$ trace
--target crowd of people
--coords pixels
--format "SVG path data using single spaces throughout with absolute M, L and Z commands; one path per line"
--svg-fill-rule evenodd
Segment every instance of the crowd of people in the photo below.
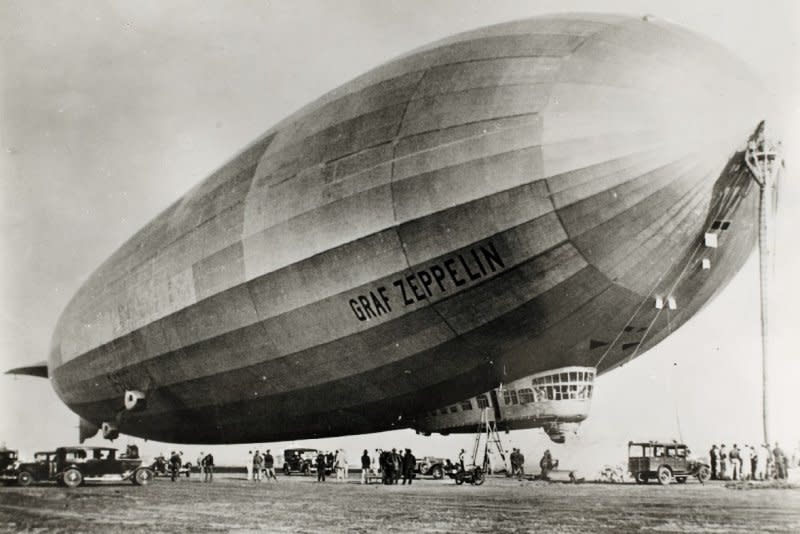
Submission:
M 169 457 L 165 459 L 163 454 L 156 457 L 151 467 L 157 472 L 163 473 L 167 470 L 172 481 L 174 482 L 178 479 L 182 469 L 188 473 L 191 468 L 191 464 L 184 464 L 183 459 L 183 451 L 171 451 Z M 197 465 L 204 482 L 212 482 L 214 470 L 214 456 L 210 453 L 206 454 L 201 451 L 197 459 Z
M 349 477 L 349 468 L 346 455 L 344 449 L 338 449 L 335 453 L 330 451 L 326 453 L 320 451 L 314 461 L 317 472 L 317 482 L 324 482 L 328 471 L 336 473 L 336 480 L 346 481 Z
M 246 463 L 247 475 L 247 479 L 256 482 L 264 480 L 268 481 L 273 480 L 277 483 L 277 478 L 275 470 L 275 459 L 268 448 L 263 454 L 258 450 L 248 451 L 248 460 Z
M 772 450 L 767 443 L 756 446 L 747 444 L 740 448 L 735 443 L 728 449 L 724 443 L 719 446 L 713 444 L 709 452 L 709 457 L 712 480 L 768 480 L 772 479 L 783 480 L 788 479 L 789 458 L 776 442 Z

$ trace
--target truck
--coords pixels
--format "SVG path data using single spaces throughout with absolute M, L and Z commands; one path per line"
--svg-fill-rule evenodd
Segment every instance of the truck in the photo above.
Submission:
M 696 477 L 702 484 L 710 478 L 710 465 L 690 458 L 690 451 L 686 444 L 674 442 L 632 442 L 628 442 L 628 470 L 637 483 L 645 484 L 652 480 L 657 480 L 662 485 L 668 485 L 674 480 L 680 483 L 685 483 L 688 477 Z

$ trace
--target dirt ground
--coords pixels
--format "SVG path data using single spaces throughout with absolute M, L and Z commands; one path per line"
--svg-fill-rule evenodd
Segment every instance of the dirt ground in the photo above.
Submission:
M 89 485 L 71 490 L 50 485 L 25 488 L 0 486 L 0 532 L 232 532 L 556 532 L 560 533 L 658 531 L 664 532 L 800 532 L 800 489 L 729 489 L 720 483 L 672 485 L 598 484 L 552 484 L 514 481 L 503 478 L 489 478 L 483 486 L 457 486 L 451 481 L 416 480 L 412 486 L 361 486 L 353 475 L 348 483 L 317 483 L 310 477 L 280 477 L 277 483 L 249 482 L 239 475 L 221 475 L 211 484 L 202 483 L 197 476 L 174 483 L 162 478 L 145 487 L 122 484 Z

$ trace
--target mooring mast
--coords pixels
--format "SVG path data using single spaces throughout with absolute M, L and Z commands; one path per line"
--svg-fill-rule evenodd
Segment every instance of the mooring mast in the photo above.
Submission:
M 771 234 L 773 230 L 769 218 L 775 213 L 777 192 L 776 185 L 782 165 L 780 154 L 780 144 L 767 139 L 765 121 L 762 121 L 748 144 L 744 159 L 754 179 L 760 187 L 759 208 L 759 256 L 761 311 L 762 365 L 762 407 L 764 442 L 769 444 L 768 417 L 768 335 L 768 313 L 768 271 L 771 264 Z

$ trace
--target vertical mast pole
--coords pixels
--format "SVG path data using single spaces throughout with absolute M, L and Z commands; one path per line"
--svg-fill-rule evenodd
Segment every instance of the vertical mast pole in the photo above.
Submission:
M 770 230 L 769 217 L 774 209 L 772 202 L 776 178 L 781 166 L 777 151 L 769 145 L 765 135 L 766 124 L 762 122 L 749 144 L 745 156 L 745 161 L 760 189 L 759 193 L 759 257 L 760 291 L 761 340 L 762 352 L 762 419 L 764 439 L 764 443 L 769 444 L 768 383 L 768 274 L 770 263 L 770 243 L 769 234 Z

